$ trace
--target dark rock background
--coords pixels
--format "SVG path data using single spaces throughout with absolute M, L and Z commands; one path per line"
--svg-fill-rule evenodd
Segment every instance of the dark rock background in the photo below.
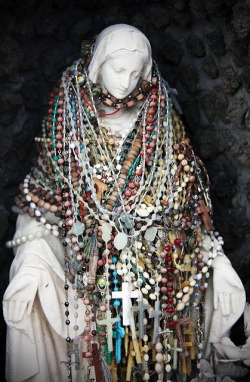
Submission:
M 250 120 L 250 58 L 249 51 L 250 29 L 250 0 L 108 0 L 50 0 L 36 1 L 0 0 L 0 186 L 0 239 L 2 243 L 0 250 L 0 290 L 2 295 L 7 286 L 9 268 L 13 257 L 10 250 L 5 249 L 4 243 L 13 236 L 16 216 L 10 211 L 14 196 L 18 191 L 18 185 L 28 172 L 36 153 L 34 149 L 33 138 L 41 132 L 40 125 L 47 108 L 48 96 L 54 82 L 59 79 L 64 69 L 79 56 L 81 40 L 91 38 L 97 34 L 106 26 L 117 23 L 129 23 L 141 29 L 151 41 L 155 58 L 165 79 L 179 91 L 178 99 L 185 115 L 188 128 L 196 151 L 204 161 L 208 169 L 212 183 L 212 197 L 214 209 L 214 221 L 216 228 L 225 239 L 224 249 L 245 285 L 248 301 L 250 294 Z M 5 325 L 2 318 L 0 325 L 1 379 L 4 381 Z

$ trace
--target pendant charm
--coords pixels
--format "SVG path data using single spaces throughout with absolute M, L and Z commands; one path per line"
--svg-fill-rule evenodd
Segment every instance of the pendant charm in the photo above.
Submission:
M 103 222 L 101 228 L 102 226 L 102 237 L 103 241 L 107 243 L 111 238 L 112 227 L 109 223 L 105 222 Z
M 119 232 L 116 236 L 114 240 L 114 245 L 117 250 L 121 250 L 126 247 L 128 240 L 128 238 L 126 234 L 122 232 Z
M 84 233 L 85 229 L 85 225 L 83 223 L 79 222 L 75 222 L 73 225 L 72 229 L 71 230 L 75 236 L 80 236 Z
M 152 242 L 153 242 L 156 236 L 157 232 L 157 227 L 150 227 L 146 230 L 145 234 L 144 239 L 145 237 L 145 240 Z

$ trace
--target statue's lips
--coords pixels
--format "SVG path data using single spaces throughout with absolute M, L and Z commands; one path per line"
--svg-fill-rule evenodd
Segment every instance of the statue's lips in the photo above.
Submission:
M 121 99 L 126 97 L 130 94 L 129 93 L 127 89 L 116 89 L 114 93 L 116 94 L 111 94 L 116 98 Z

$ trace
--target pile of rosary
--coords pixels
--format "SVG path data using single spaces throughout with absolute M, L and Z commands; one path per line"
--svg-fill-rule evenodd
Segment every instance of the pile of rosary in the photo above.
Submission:
M 84 359 L 89 369 L 89 380 L 101 381 L 118 380 L 168 381 L 187 380 L 199 366 L 203 357 L 204 339 L 204 298 L 209 279 L 209 270 L 219 247 L 213 244 L 216 236 L 216 243 L 222 244 L 222 240 L 213 230 L 209 192 L 209 179 L 203 163 L 194 153 L 190 141 L 186 136 L 180 115 L 176 112 L 167 83 L 161 78 L 157 65 L 153 66 L 151 81 L 142 81 L 126 99 L 118 100 L 89 80 L 88 67 L 91 57 L 91 44 L 84 44 L 83 57 L 65 71 L 61 81 L 50 96 L 48 115 L 43 124 L 43 137 L 36 140 L 40 151 L 39 165 L 25 178 L 16 201 L 18 208 L 44 225 L 46 234 L 52 234 L 60 239 L 64 248 L 65 274 L 65 325 L 74 329 L 75 337 L 66 336 L 66 343 L 68 358 L 68 377 L 71 381 L 71 369 L 80 367 L 80 358 Z M 121 134 L 110 131 L 102 121 L 102 114 L 97 106 L 100 102 L 116 111 L 141 104 L 132 128 Z M 209 258 L 203 259 L 202 246 L 206 237 L 210 238 Z M 75 290 L 75 305 L 70 306 L 67 296 L 70 287 Z M 85 317 L 78 316 L 77 310 L 80 303 L 85 305 Z M 85 320 L 84 333 L 79 333 L 78 320 Z M 57 223 L 49 221 L 50 213 L 57 217 Z M 19 245 L 20 238 L 11 242 L 10 246 Z

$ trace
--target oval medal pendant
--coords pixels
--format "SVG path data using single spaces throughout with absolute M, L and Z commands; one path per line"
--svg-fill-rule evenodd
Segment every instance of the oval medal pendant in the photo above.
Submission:
M 126 234 L 122 232 L 119 232 L 115 237 L 114 241 L 114 245 L 117 250 L 120 250 L 126 247 L 128 240 L 128 238 Z

